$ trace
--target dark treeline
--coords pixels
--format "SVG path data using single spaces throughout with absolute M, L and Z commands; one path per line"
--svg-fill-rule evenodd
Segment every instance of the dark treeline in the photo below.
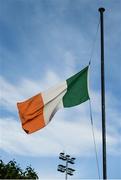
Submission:
M 31 166 L 27 166 L 25 170 L 23 171 L 20 167 L 16 162 L 17 161 L 13 160 L 9 162 L 6 165 L 1 159 L 0 161 L 0 179 L 39 179 L 36 172 L 34 170 Z

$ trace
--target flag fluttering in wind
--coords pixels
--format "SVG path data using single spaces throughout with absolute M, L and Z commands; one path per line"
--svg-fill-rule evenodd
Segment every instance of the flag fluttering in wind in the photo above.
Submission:
M 47 91 L 38 94 L 27 100 L 23 102 L 17 103 L 20 119 L 22 124 L 22 128 L 26 131 L 25 132 L 29 134 L 34 132 L 46 126 L 51 120 L 54 115 L 57 111 L 59 109 L 63 107 L 72 107 L 80 104 L 84 102 L 89 99 L 88 88 L 88 70 L 88 66 L 85 68 L 65 81 Z

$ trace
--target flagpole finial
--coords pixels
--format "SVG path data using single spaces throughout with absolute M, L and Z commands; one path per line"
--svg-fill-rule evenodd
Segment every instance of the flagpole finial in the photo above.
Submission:
M 105 8 L 101 7 L 97 10 L 99 10 L 99 12 L 104 12 L 105 10 Z

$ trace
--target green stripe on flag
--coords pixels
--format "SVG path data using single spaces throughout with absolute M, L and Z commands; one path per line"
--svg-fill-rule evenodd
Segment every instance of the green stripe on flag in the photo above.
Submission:
M 67 91 L 63 98 L 63 106 L 66 107 L 70 107 L 78 105 L 84 102 L 89 99 L 88 88 L 87 75 L 88 77 L 88 65 L 87 67 L 83 69 L 83 70 L 66 80 L 67 84 Z

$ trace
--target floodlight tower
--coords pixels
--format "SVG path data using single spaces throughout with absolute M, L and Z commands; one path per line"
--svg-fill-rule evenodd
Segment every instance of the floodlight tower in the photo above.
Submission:
M 74 162 L 76 158 L 72 157 L 71 159 L 70 155 L 64 155 L 66 154 L 62 152 L 61 154 L 60 152 L 59 159 L 60 159 L 64 161 L 66 161 L 66 165 L 62 165 L 60 164 L 58 165 L 58 169 L 57 170 L 63 173 L 65 173 L 65 180 L 67 180 L 68 175 L 73 176 L 73 172 L 76 170 L 73 169 L 68 167 L 69 162 L 71 164 L 75 164 L 75 162 Z

